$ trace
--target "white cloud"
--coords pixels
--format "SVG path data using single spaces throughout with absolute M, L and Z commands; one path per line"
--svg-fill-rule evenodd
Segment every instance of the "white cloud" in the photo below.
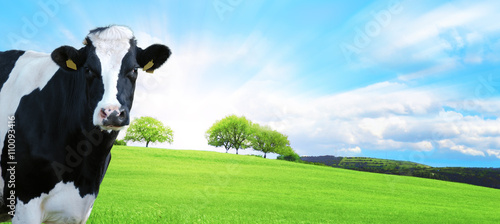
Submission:
M 499 160 L 500 158 L 500 150 L 498 150 L 488 149 L 487 152 L 489 156 L 494 156 L 498 158 Z
M 431 142 L 429 141 L 421 141 L 416 143 L 412 143 L 410 144 L 414 147 L 411 148 L 417 151 L 430 151 L 434 148 Z
M 362 152 L 361 148 L 358 146 L 354 147 L 348 148 L 342 148 L 335 151 L 335 155 L 342 156 L 355 156 L 361 154 Z
M 474 94 L 477 96 L 467 98 L 459 101 L 453 102 L 448 102 L 448 105 L 459 110 L 468 111 L 473 111 L 484 115 L 485 116 L 493 116 L 500 117 L 500 104 L 497 104 L 500 100 L 499 98 L 491 98 L 485 99 L 487 98 L 482 97 L 482 94 Z M 476 86 L 476 90 L 481 87 L 483 91 L 488 91 L 487 88 L 499 89 L 500 85 L 498 83 L 496 84 L 488 83 L 489 86 L 484 86 L 480 85 Z
M 452 150 L 458 151 L 464 154 L 475 156 L 485 156 L 484 152 L 471 148 L 461 145 L 456 145 L 449 148 Z

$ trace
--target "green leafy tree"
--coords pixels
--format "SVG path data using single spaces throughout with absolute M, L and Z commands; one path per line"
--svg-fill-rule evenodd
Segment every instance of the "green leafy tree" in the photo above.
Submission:
M 261 126 L 258 124 L 252 124 L 252 133 L 249 138 L 251 145 L 254 150 L 264 152 L 264 158 L 266 158 L 267 153 L 275 153 L 283 155 L 285 154 L 287 155 L 293 153 L 293 151 L 290 146 L 290 143 L 287 136 L 277 131 L 273 130 L 267 126 Z
M 205 136 L 208 142 L 208 144 L 217 147 L 223 146 L 226 150 L 226 154 L 230 148 L 236 149 L 236 155 L 239 149 L 244 149 L 249 147 L 249 143 L 248 138 L 251 133 L 251 122 L 243 116 L 239 117 L 235 115 L 230 115 L 221 120 L 215 122 L 206 132 Z
M 281 148 L 282 149 L 278 152 L 277 153 L 281 155 L 286 156 L 298 157 L 300 160 L 300 156 L 289 146 L 285 146 L 287 147 Z
M 148 147 L 149 143 L 161 142 L 167 142 L 171 144 L 173 141 L 173 132 L 171 128 L 167 126 L 164 126 L 162 122 L 154 118 L 145 116 L 147 117 L 141 117 L 131 122 L 130 126 L 127 131 L 124 139 L 125 141 L 142 142 L 146 142 L 146 147 Z

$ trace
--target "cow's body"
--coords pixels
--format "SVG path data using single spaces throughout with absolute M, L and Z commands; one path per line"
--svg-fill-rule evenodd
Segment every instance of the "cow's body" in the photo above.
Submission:
M 0 145 L 2 149 L 0 160 L 1 169 L 0 188 L 3 218 L 10 218 L 13 213 L 12 195 L 16 198 L 15 215 L 12 219 L 13 223 L 85 223 L 89 215 L 111 157 L 110 150 L 119 130 L 128 123 L 128 114 L 132 104 L 137 67 L 145 67 L 144 61 L 154 58 L 157 62 L 153 69 L 161 65 L 170 56 L 170 51 L 164 46 L 160 47 L 163 59 L 150 56 L 152 51 L 138 49 L 129 29 L 121 27 L 109 27 L 93 30 L 86 39 L 87 45 L 78 51 L 66 46 L 56 49 L 51 55 L 28 51 L 9 51 L 0 53 Z M 75 65 L 67 64 L 70 59 Z

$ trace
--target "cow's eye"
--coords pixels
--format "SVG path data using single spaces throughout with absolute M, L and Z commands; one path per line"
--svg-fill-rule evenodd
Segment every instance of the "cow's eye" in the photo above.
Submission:
M 137 78 L 138 72 L 138 68 L 136 68 L 138 67 L 134 68 L 131 70 L 130 71 L 127 75 L 128 78 L 133 81 Z
M 88 66 L 84 67 L 84 70 L 87 77 L 93 79 L 93 78 L 97 78 L 99 77 L 98 74 L 88 67 L 86 67 Z
M 138 67 L 134 68 L 129 71 L 129 74 L 136 75 L 138 72 Z

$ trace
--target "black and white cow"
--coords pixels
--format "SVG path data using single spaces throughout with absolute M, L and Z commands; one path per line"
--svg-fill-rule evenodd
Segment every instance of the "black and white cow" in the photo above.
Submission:
M 53 51 L 51 55 L 29 51 L 12 51 L 0 52 L 0 145 L 2 150 L 0 159 L 1 171 L 0 185 L 1 209 L 0 219 L 7 220 L 12 218 L 12 223 L 85 223 L 89 216 L 111 157 L 110 150 L 120 130 L 129 123 L 129 113 L 132 105 L 138 68 L 151 72 L 159 67 L 167 60 L 171 53 L 167 46 L 156 44 L 144 49 L 137 47 L 133 33 L 129 28 L 121 26 L 110 26 L 92 30 L 85 39 L 83 48 L 78 50 L 69 46 L 62 46 Z

